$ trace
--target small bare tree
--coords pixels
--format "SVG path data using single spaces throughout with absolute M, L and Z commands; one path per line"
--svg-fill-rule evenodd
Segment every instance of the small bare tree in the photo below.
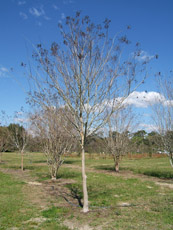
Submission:
M 43 152 L 44 152 L 47 160 L 47 162 L 52 180 L 56 180 L 57 176 L 58 170 L 63 163 L 63 158 L 65 153 L 67 153 L 70 149 L 72 145 L 72 130 L 69 130 L 68 122 L 65 121 L 64 118 L 61 113 L 62 109 L 58 109 L 54 107 L 47 107 L 46 109 L 38 112 L 31 116 L 32 123 L 32 127 L 35 131 L 34 130 L 35 135 L 38 135 L 40 140 L 41 140 Z
M 153 121 L 155 125 L 154 128 L 155 130 L 159 135 L 160 136 L 164 152 L 167 153 L 170 159 L 170 163 L 173 168 L 173 86 L 173 76 L 167 77 L 166 77 L 159 75 L 157 79 L 159 88 L 159 92 L 160 94 L 152 106 L 153 114 Z M 161 144 L 160 142 L 159 145 Z
M 20 153 L 21 155 L 21 169 L 23 172 L 24 168 L 24 152 L 28 142 L 28 138 L 29 136 L 27 128 L 28 124 L 28 119 L 25 117 L 23 109 L 22 108 L 20 112 L 16 112 L 14 118 L 14 122 L 16 123 L 12 123 L 8 126 L 9 134 L 9 139 L 12 145 L 16 147 Z
M 146 72 L 143 72 L 148 61 L 141 62 L 137 61 L 141 54 L 138 43 L 136 45 L 135 51 L 128 56 L 126 55 L 122 56 L 122 51 L 125 45 L 130 43 L 126 36 L 123 36 L 118 32 L 113 39 L 109 39 L 109 28 L 110 20 L 106 19 L 102 25 L 96 25 L 90 20 L 89 16 L 81 17 L 80 12 L 76 12 L 76 17 L 67 17 L 65 21 L 65 25 L 59 24 L 60 31 L 62 36 L 62 44 L 60 45 L 54 42 L 49 50 L 45 49 L 42 44 L 38 44 L 33 55 L 36 61 L 36 65 L 29 74 L 31 81 L 31 90 L 29 93 L 29 102 L 33 105 L 39 105 L 40 107 L 55 106 L 58 101 L 61 106 L 67 106 L 70 113 L 64 113 L 64 117 L 70 121 L 76 131 L 76 136 L 80 142 L 82 159 L 83 198 L 84 198 L 83 212 L 89 212 L 88 203 L 87 180 L 85 165 L 85 145 L 87 137 L 96 132 L 103 127 L 113 113 L 120 106 L 122 102 L 131 92 L 137 88 L 146 76 Z M 136 74 L 140 72 L 141 82 L 136 81 Z M 109 106 L 109 113 L 105 113 Z M 141 69 L 138 64 L 141 64 Z
M 109 120 L 108 122 L 109 130 L 109 134 L 108 138 L 105 139 L 107 144 L 108 150 L 108 151 L 112 156 L 114 160 L 115 166 L 115 171 L 119 173 L 119 164 L 123 156 L 125 156 L 129 151 L 129 141 L 130 135 L 129 131 L 132 131 L 136 126 L 134 122 L 135 121 L 135 117 L 133 113 L 132 112 L 132 108 L 128 107 L 124 107 L 116 111 Z

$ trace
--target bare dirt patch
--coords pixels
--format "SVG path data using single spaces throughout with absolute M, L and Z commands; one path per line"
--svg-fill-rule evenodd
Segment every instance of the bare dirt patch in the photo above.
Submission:
M 155 182 L 156 184 L 161 186 L 162 187 L 167 187 L 171 189 L 173 189 L 173 184 L 169 183 L 161 182 Z

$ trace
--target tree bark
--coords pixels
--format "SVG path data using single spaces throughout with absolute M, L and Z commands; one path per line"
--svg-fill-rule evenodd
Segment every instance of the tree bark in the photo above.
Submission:
M 115 164 L 115 172 L 119 172 L 119 157 L 116 157 Z
M 54 181 L 56 180 L 57 174 L 57 168 L 56 164 L 51 166 L 52 167 L 51 172 L 51 180 Z
M 82 140 L 81 144 L 82 152 L 82 171 L 83 187 L 83 212 L 85 213 L 89 211 L 88 203 L 88 199 L 87 184 L 87 178 L 85 170 L 85 156 L 84 141 L 84 135 L 82 135 Z

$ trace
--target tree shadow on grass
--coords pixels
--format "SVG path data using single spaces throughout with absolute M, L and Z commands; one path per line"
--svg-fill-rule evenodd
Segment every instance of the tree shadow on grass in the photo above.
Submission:
M 80 173 L 72 171 L 73 172 L 69 171 L 64 171 L 66 172 L 58 172 L 57 177 L 57 179 L 61 179 L 59 178 L 65 179 L 69 179 L 78 178 L 80 175 Z
M 140 169 L 134 169 L 136 168 L 132 169 L 127 167 L 121 167 L 120 165 L 120 172 L 123 171 L 130 171 L 136 173 L 145 175 L 153 177 L 155 177 L 163 179 L 173 179 L 173 171 L 164 171 L 157 169 L 150 169 L 152 170 L 145 169 L 147 170 L 143 169 L 142 170 Z M 109 172 L 115 172 L 115 170 L 113 166 L 109 165 L 100 165 L 93 167 L 98 170 L 105 170 Z
M 149 176 L 155 177 L 163 179 L 173 179 L 173 172 L 160 171 L 154 170 L 150 170 L 152 171 L 144 171 L 143 174 Z
M 104 170 L 112 172 L 116 170 L 115 169 L 112 165 L 100 165 L 93 167 L 98 170 Z
M 76 164 L 77 162 L 77 164 L 81 162 L 80 160 L 66 160 L 65 159 L 64 164 Z
M 61 196 L 69 203 L 74 206 L 77 206 L 82 208 L 83 206 L 82 200 L 83 196 L 82 191 L 77 184 L 68 184 L 65 186 L 69 189 L 70 193 L 71 194 L 65 193 Z M 71 198 L 77 201 L 78 205 L 76 205 L 71 202 L 70 202 L 69 198 Z
M 45 163 L 46 164 L 47 163 L 46 160 L 36 160 L 32 161 L 31 159 L 31 163 L 39 163 L 37 164 L 41 163 Z

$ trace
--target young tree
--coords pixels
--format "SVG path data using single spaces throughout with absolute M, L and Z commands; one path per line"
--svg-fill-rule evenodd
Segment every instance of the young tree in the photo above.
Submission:
M 129 151 L 129 140 L 130 134 L 129 136 L 129 131 L 131 131 L 135 128 L 135 124 L 134 122 L 135 118 L 131 108 L 129 107 L 124 107 L 124 108 L 117 110 L 108 121 L 109 129 L 109 135 L 107 139 L 106 140 L 108 148 L 109 153 L 113 156 L 115 167 L 115 171 L 119 173 L 119 164 L 122 157 L 126 155 Z
M 155 125 L 155 127 L 154 127 L 156 131 L 159 135 L 162 141 L 163 149 L 165 153 L 167 153 L 170 159 L 170 163 L 173 168 L 173 87 L 172 89 L 173 84 L 173 80 L 172 76 L 168 77 L 164 77 L 159 74 L 158 78 L 158 82 L 159 90 L 160 95 L 152 106 L 153 114 L 153 121 Z
M 47 162 L 52 180 L 56 180 L 58 171 L 64 160 L 63 159 L 64 154 L 68 152 L 70 149 L 73 143 L 74 139 L 72 141 L 72 136 L 68 133 L 73 131 L 68 129 L 70 129 L 69 125 L 68 127 L 68 122 L 65 121 L 62 115 L 61 110 L 54 107 L 50 107 L 38 112 L 31 116 L 32 123 L 32 127 L 34 130 L 35 135 L 38 136 L 41 142 L 42 148 L 47 160 Z
M 78 11 L 75 17 L 66 17 L 65 25 L 59 24 L 62 37 L 62 45 L 55 42 L 51 45 L 50 51 L 44 48 L 42 44 L 38 44 L 33 55 L 37 66 L 30 72 L 31 86 L 31 90 L 29 94 L 29 103 L 43 107 L 48 106 L 56 106 L 57 100 L 62 107 L 67 106 L 70 113 L 63 113 L 64 117 L 71 122 L 76 131 L 76 136 L 80 142 L 82 159 L 83 196 L 84 198 L 83 212 L 89 212 L 88 203 L 87 180 L 85 165 L 85 145 L 87 137 L 96 132 L 105 125 L 110 117 L 120 106 L 122 102 L 143 80 L 146 76 L 146 73 L 142 72 L 145 68 L 147 61 L 139 62 L 137 58 L 141 55 L 138 44 L 136 44 L 136 50 L 129 55 L 125 54 L 122 57 L 122 51 L 129 42 L 126 36 L 123 36 L 118 32 L 113 39 L 109 39 L 109 28 L 110 20 L 106 19 L 102 25 L 95 25 L 88 16 L 82 17 Z M 136 82 L 136 76 L 137 72 L 140 76 L 141 82 Z M 141 64 L 142 68 L 139 68 L 138 64 Z M 105 113 L 106 109 L 110 112 Z
M 21 169 L 23 172 L 24 168 L 24 152 L 27 145 L 29 136 L 27 128 L 28 122 L 27 118 L 24 115 L 24 113 L 22 109 L 21 110 L 20 112 L 16 112 L 14 118 L 15 123 L 11 123 L 8 127 L 9 133 L 9 139 L 12 145 L 16 147 L 20 153 L 21 155 Z

